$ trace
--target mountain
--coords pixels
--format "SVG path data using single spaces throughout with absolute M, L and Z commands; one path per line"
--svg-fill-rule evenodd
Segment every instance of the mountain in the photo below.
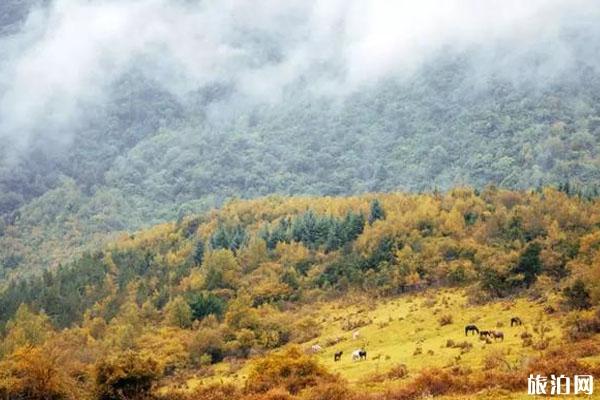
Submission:
M 63 255 L 31 243 L 42 240 L 51 247 L 58 240 L 67 254 L 94 238 L 113 231 L 132 230 L 217 206 L 232 197 L 250 198 L 270 194 L 344 195 L 372 191 L 448 189 L 453 186 L 467 184 L 481 188 L 490 183 L 503 187 L 522 188 L 569 182 L 592 193 L 599 179 L 600 77 L 593 69 L 582 68 L 578 74 L 566 76 L 558 83 L 546 88 L 491 79 L 483 84 L 472 82 L 468 62 L 461 59 L 433 66 L 407 82 L 388 80 L 343 99 L 315 98 L 290 89 L 288 100 L 276 105 L 256 106 L 245 112 L 231 111 L 230 117 L 218 122 L 203 116 L 214 107 L 224 107 L 232 94 L 225 85 L 195 92 L 184 103 L 133 72 L 114 84 L 113 102 L 96 112 L 97 117 L 88 123 L 66 148 L 54 155 L 39 148 L 1 172 L 4 224 L 1 231 L 3 269 L 14 268 L 36 269 L 62 259 Z
M 599 269 L 600 213 L 599 199 L 587 200 L 548 188 L 534 193 L 489 189 L 479 193 L 471 189 L 456 189 L 444 194 L 368 194 L 351 197 L 278 197 L 230 202 L 220 210 L 188 217 L 118 238 L 113 243 L 39 277 L 11 281 L 0 293 L 2 340 L 0 346 L 0 392 L 11 398 L 44 394 L 69 399 L 121 397 L 203 400 L 225 391 L 224 399 L 272 399 L 271 389 L 288 399 L 332 399 L 332 392 L 359 399 L 416 398 L 432 390 L 460 398 L 481 396 L 483 390 L 513 398 L 525 390 L 529 373 L 551 374 L 557 367 L 566 374 L 597 373 L 599 317 L 595 308 L 600 300 Z M 493 330 L 495 338 L 465 334 L 464 327 L 475 324 L 482 330 Z M 354 361 L 352 354 L 359 347 L 367 350 L 366 360 Z M 337 351 L 343 352 L 341 362 L 332 358 Z M 318 388 L 325 392 L 314 398 Z
M 268 195 L 346 195 L 370 192 L 446 190 L 463 184 L 481 189 L 488 185 L 519 189 L 568 184 L 589 195 L 595 195 L 600 176 L 600 69 L 596 62 L 600 33 L 594 23 L 597 16 L 589 7 L 568 7 L 544 20 L 530 19 L 530 32 L 517 41 L 502 24 L 503 35 L 488 42 L 444 42 L 428 52 L 417 46 L 409 56 L 392 47 L 390 56 L 404 57 L 402 63 L 379 74 L 355 77 L 352 68 L 375 68 L 366 59 L 343 65 L 336 50 L 316 45 L 299 15 L 311 16 L 314 9 L 304 4 L 277 10 L 281 15 L 264 26 L 235 18 L 228 29 L 197 43 L 193 34 L 173 41 L 167 36 L 157 36 L 148 21 L 142 49 L 120 28 L 139 27 L 133 4 L 32 1 L 11 1 L 0 4 L 1 27 L 0 45 L 8 55 L 0 66 L 2 106 L 0 114 L 0 275 L 27 274 L 60 264 L 124 231 L 132 231 L 220 206 L 230 198 L 252 198 Z M 223 60 L 214 55 L 217 68 L 206 77 L 177 63 L 186 51 L 207 41 L 231 50 Z M 202 18 L 207 9 L 196 10 L 196 2 L 177 2 L 167 7 L 160 2 L 143 8 L 157 28 L 180 17 L 182 26 L 194 30 L 199 24 L 186 25 L 186 16 Z M 343 32 L 325 32 L 341 50 L 353 48 Z M 288 65 L 298 53 L 308 59 L 302 68 Z M 323 59 L 314 60 L 301 45 L 307 41 Z M 103 25 L 111 15 L 118 41 Z M 55 50 L 62 47 L 83 52 L 81 57 Z M 230 18 L 229 10 L 210 9 L 223 18 Z M 485 14 L 491 24 L 499 24 L 497 17 Z M 428 26 L 437 37 L 439 27 Z M 214 31 L 197 31 L 201 37 Z M 87 18 L 95 23 L 78 24 Z

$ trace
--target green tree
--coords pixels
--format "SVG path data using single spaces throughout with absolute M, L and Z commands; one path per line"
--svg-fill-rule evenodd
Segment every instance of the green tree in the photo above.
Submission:
M 204 251 L 205 247 L 203 241 L 199 240 L 196 244 L 194 251 L 193 256 L 194 265 L 198 266 L 201 265 L 204 257 Z
M 563 293 L 566 303 L 571 309 L 587 309 L 591 307 L 590 296 L 589 292 L 586 288 L 585 283 L 581 279 L 577 279 L 572 286 L 564 288 Z
M 166 322 L 172 326 L 176 326 L 182 328 L 187 328 L 191 327 L 192 319 L 192 311 L 188 303 L 180 295 L 167 304 L 165 311 Z
M 370 226 L 371 225 L 377 220 L 385 219 L 385 212 L 379 200 L 378 199 L 374 199 L 370 204 L 370 213 L 368 218 L 368 222 Z
M 203 294 L 199 295 L 193 296 L 189 303 L 192 313 L 192 317 L 197 320 L 202 319 L 209 315 L 214 315 L 219 318 L 222 317 L 225 310 L 225 302 L 220 298 L 212 294 L 206 295 Z
M 542 270 L 542 263 L 540 259 L 541 246 L 538 242 L 534 242 L 527 245 L 527 246 L 519 258 L 518 262 L 514 270 L 515 273 L 523 274 L 524 277 L 523 282 L 528 289 L 535 281 Z
M 96 368 L 96 381 L 98 396 L 98 400 L 119 400 L 123 399 L 134 400 L 141 400 L 148 399 L 153 387 L 160 375 L 159 363 L 151 357 L 142 355 L 132 351 L 128 351 L 108 358 L 99 362 Z
M 53 331 L 48 318 L 43 312 L 39 314 L 33 313 L 26 304 L 21 304 L 17 310 L 16 315 L 6 324 L 6 336 L 3 342 L 0 346 L 1 353 L 7 354 L 19 347 L 31 345 L 38 345 L 43 343 Z

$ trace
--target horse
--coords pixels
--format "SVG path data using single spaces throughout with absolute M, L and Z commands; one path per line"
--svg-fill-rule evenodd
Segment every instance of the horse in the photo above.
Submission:
M 313 353 L 317 353 L 321 351 L 322 351 L 322 347 L 320 345 L 316 344 L 312 346 L 311 345 L 311 350 Z
M 488 336 L 491 336 L 492 334 L 492 332 L 487 330 L 483 330 L 479 331 L 480 340 Z
M 357 330 L 353 332 L 352 337 L 353 340 L 356 340 L 360 338 L 360 332 L 361 331 Z
M 490 331 L 491 335 L 495 340 L 500 339 L 501 339 L 502 342 L 504 340 L 504 336 L 503 332 L 499 331 Z
M 467 337 L 469 332 L 473 332 L 474 336 L 475 334 L 479 334 L 480 331 L 479 330 L 475 325 L 472 324 L 465 326 L 465 334 Z
M 361 360 L 366 360 L 367 358 L 367 354 L 366 350 L 362 350 L 359 352 L 359 356 Z
M 352 354 L 352 359 L 353 361 L 360 360 L 366 360 L 367 354 L 367 352 L 363 349 L 356 349 Z
M 522 325 L 522 320 L 518 317 L 512 317 L 511 319 L 510 326 L 516 325 L 518 326 Z
M 340 361 L 341 359 L 341 357 L 343 353 L 343 351 L 338 351 L 334 353 L 334 362 Z

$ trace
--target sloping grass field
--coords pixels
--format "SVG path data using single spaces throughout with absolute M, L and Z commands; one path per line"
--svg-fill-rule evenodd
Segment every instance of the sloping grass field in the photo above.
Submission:
M 340 374 L 354 388 L 364 392 L 379 392 L 389 390 L 424 369 L 432 367 L 482 369 L 499 367 L 517 368 L 530 357 L 539 354 L 536 344 L 546 341 L 551 345 L 561 343 L 561 313 L 548 313 L 545 307 L 553 302 L 552 298 L 537 302 L 522 298 L 481 305 L 470 305 L 463 290 L 443 289 L 416 294 L 408 294 L 391 299 L 375 300 L 358 295 L 348 296 L 339 300 L 314 304 L 302 311 L 318 321 L 318 336 L 301 345 L 305 351 L 314 353 L 315 357 L 332 372 Z M 215 366 L 214 375 L 202 378 L 194 377 L 187 382 L 187 387 L 193 389 L 201 385 L 218 382 L 232 382 L 243 386 L 251 362 L 235 369 L 225 361 Z M 506 398 L 511 399 L 532 398 L 526 394 L 527 382 L 523 382 L 523 392 L 492 391 L 475 394 L 474 398 Z M 504 332 L 504 340 L 483 340 L 477 335 L 465 335 L 465 325 L 473 324 L 482 330 L 492 330 Z M 352 360 L 352 353 L 361 347 L 367 351 L 367 360 Z M 524 323 L 520 326 L 510 326 L 511 317 L 519 317 Z M 344 352 L 340 361 L 334 361 L 334 354 L 339 351 Z M 399 375 L 391 378 L 387 373 L 392 370 L 400 371 Z M 600 360 L 595 356 L 585 361 L 597 364 Z M 311 349 L 317 345 L 322 349 L 317 351 Z M 452 400 L 458 397 L 444 397 Z

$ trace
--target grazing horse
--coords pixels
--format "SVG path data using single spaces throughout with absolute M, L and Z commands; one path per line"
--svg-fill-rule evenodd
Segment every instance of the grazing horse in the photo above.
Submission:
M 472 324 L 470 325 L 465 326 L 465 334 L 467 337 L 469 332 L 473 332 L 474 336 L 475 334 L 479 334 L 480 331 L 479 330 L 475 325 Z
M 361 360 L 366 360 L 367 358 L 367 354 L 366 350 L 360 350 L 359 352 L 359 356 Z
M 482 339 L 489 336 L 492 336 L 492 331 L 484 330 L 480 330 L 479 333 L 480 339 Z
M 313 353 L 317 353 L 321 351 L 322 351 L 322 347 L 320 345 L 316 344 L 312 346 L 311 345 L 311 350 Z
M 499 331 L 492 331 L 490 332 L 492 336 L 495 340 L 501 339 L 502 342 L 504 340 L 504 336 L 503 332 Z
M 343 351 L 338 351 L 334 353 L 334 362 L 340 361 L 341 359 L 341 357 L 343 353 Z
M 356 349 L 352 354 L 352 359 L 353 361 L 360 360 L 366 360 L 367 354 L 367 352 L 363 349 Z
M 518 317 L 512 317 L 511 319 L 510 326 L 516 325 L 518 326 L 522 325 L 522 320 Z

